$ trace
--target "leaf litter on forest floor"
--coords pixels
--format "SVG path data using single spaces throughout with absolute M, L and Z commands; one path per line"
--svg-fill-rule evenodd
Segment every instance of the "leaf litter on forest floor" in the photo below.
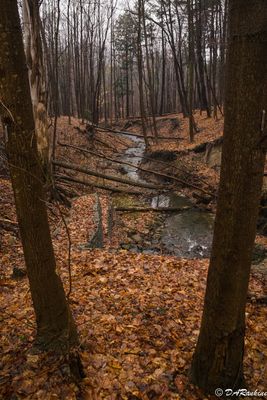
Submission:
M 15 287 L 1 289 L 1 309 L 15 318 L 6 318 L 1 325 L 2 334 L 1 347 L 2 354 L 0 380 L 1 393 L 4 399 L 74 399 L 78 398 L 91 399 L 204 399 L 203 394 L 189 383 L 188 374 L 192 355 L 198 334 L 207 272 L 208 260 L 185 260 L 172 257 L 135 254 L 126 251 L 110 252 L 106 250 L 74 251 L 72 256 L 73 272 L 73 289 L 71 299 L 71 305 L 79 330 L 81 341 L 80 352 L 87 378 L 78 386 L 69 381 L 60 367 L 60 363 L 48 355 L 32 356 L 27 353 L 33 339 L 34 331 L 27 321 L 34 323 L 28 287 L 27 279 L 19 280 Z M 267 327 L 265 306 L 249 303 L 247 307 L 247 325 L 245 367 L 249 389 L 265 389 L 266 381 L 264 366 L 267 360 L 267 340 L 262 334 Z M 60 274 L 67 285 L 67 269 L 62 265 Z M 252 288 L 260 290 L 258 282 L 252 278 Z
M 77 399 L 138 400 L 176 399 L 187 400 L 203 400 L 208 398 L 189 382 L 188 375 L 191 360 L 199 331 L 208 264 L 208 260 L 188 260 L 167 256 L 154 256 L 115 250 L 92 250 L 82 251 L 75 245 L 89 235 L 91 227 L 90 217 L 93 204 L 89 196 L 83 196 L 74 203 L 75 212 L 70 225 L 73 241 L 71 265 L 73 286 L 70 302 L 80 335 L 81 342 L 79 350 L 87 377 L 78 385 L 70 380 L 63 359 L 50 354 L 32 355 L 29 351 L 33 343 L 35 322 L 27 278 L 15 281 L 10 278 L 14 266 L 23 266 L 23 255 L 19 236 L 14 232 L 4 232 L 1 237 L 0 258 L 1 349 L 0 372 L 0 396 L 3 400 L 30 399 L 44 400 L 55 399 L 73 400 Z M 247 321 L 246 346 L 244 367 L 249 390 L 266 390 L 267 339 L 265 334 L 267 327 L 266 306 L 250 301 L 246 308 Z M 66 232 L 61 227 L 53 233 L 58 268 L 68 291 L 67 249 Z M 12 221 L 16 220 L 14 208 L 9 205 L 12 198 L 9 181 L 1 180 L 2 194 L 1 210 Z M 201 117 L 197 124 L 211 125 L 209 132 L 196 135 L 196 143 L 212 140 L 221 133 L 221 123 L 216 124 Z M 264 289 L 264 284 L 257 275 L 252 275 L 249 291 L 259 297 Z M 144 222 L 148 223 L 149 214 L 140 225 L 140 221 L 125 220 L 126 229 L 138 230 Z M 182 150 L 186 145 L 184 141 L 172 144 L 174 150 Z M 53 227 L 58 227 L 57 218 L 49 216 Z M 217 183 L 217 175 L 213 170 L 210 179 Z M 101 200 L 105 211 L 107 202 L 104 196 Z M 64 127 L 65 141 L 71 140 Z M 88 143 L 81 134 L 81 143 Z M 266 238 L 260 240 L 266 245 Z M 199 169 L 203 170 L 203 165 L 199 164 Z M 182 127 L 185 136 L 186 127 Z

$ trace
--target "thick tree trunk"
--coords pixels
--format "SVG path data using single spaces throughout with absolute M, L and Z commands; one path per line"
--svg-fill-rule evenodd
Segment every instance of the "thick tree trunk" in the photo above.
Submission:
M 77 342 L 77 333 L 66 299 L 62 283 L 56 272 L 56 265 L 49 228 L 42 185 L 42 172 L 38 156 L 33 113 L 27 71 L 17 4 L 16 0 L 0 0 L 0 91 L 1 95 L 0 112 L 6 135 L 6 145 L 19 225 L 30 286 L 37 324 L 37 338 L 36 342 L 41 348 L 62 351 L 68 350 L 69 346 Z
M 40 28 L 41 30 L 40 24 L 39 9 L 38 2 L 31 0 L 23 0 L 23 13 L 26 61 L 28 68 L 30 87 L 35 123 L 35 128 L 37 139 L 37 146 L 41 159 L 45 171 L 49 170 L 48 163 L 49 165 L 49 145 L 48 124 L 46 106 L 46 93 L 45 76 L 43 62 L 43 55 Z
M 208 277 L 204 308 L 200 333 L 192 364 L 192 381 L 208 392 L 213 393 L 216 388 L 240 388 L 244 385 L 243 366 L 245 323 L 245 309 L 250 270 L 252 251 L 255 237 L 257 216 L 264 170 L 265 152 L 261 147 L 261 137 L 267 132 L 262 120 L 267 104 L 267 2 L 260 0 L 229 0 L 230 34 L 228 45 L 227 73 L 226 78 L 225 125 L 220 186 L 212 252 Z

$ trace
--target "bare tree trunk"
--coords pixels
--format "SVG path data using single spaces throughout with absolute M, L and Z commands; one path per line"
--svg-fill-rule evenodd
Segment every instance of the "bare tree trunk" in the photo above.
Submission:
M 25 38 L 26 60 L 28 68 L 31 96 L 33 107 L 33 111 L 35 123 L 35 130 L 37 138 L 37 147 L 39 152 L 45 175 L 48 170 L 49 158 L 49 147 L 48 124 L 46 106 L 46 88 L 43 61 L 43 55 L 40 31 L 40 24 L 39 7 L 38 2 L 31 0 L 23 0 L 23 14 Z
M 144 100 L 143 83 L 143 64 L 142 43 L 141 45 L 142 37 L 142 0 L 138 0 L 138 28 L 137 49 L 138 68 L 139 86 L 139 96 L 140 112 L 142 124 L 142 128 L 145 142 L 147 148 L 149 147 L 149 143 L 147 139 L 147 134 L 146 117 Z
M 196 45 L 197 59 L 199 76 L 200 92 L 200 97 L 201 109 L 207 110 L 206 111 L 208 119 L 209 117 L 210 119 L 211 115 L 210 109 L 208 103 L 206 87 L 205 82 L 204 65 L 202 51 L 202 20 L 201 16 L 202 10 L 202 4 L 203 0 L 198 0 L 198 15 L 196 27 Z
M 53 133 L 52 154 L 52 160 L 56 159 L 55 158 L 57 139 L 57 120 L 59 112 L 59 97 L 58 80 L 59 76 L 58 71 L 58 57 L 59 33 L 60 11 L 60 0 L 57 0 L 57 16 L 56 20 L 55 41 L 55 58 L 54 63 L 55 61 L 55 78 L 54 99 L 54 126 Z
M 220 99 L 219 97 L 220 106 L 222 107 L 224 100 L 224 84 L 225 78 L 224 80 L 225 74 L 225 61 L 226 47 L 227 27 L 228 6 L 228 0 L 225 0 L 224 14 L 222 16 L 223 19 L 221 23 L 222 23 L 220 38 L 220 58 L 219 79 L 219 87 Z
M 161 76 L 162 74 L 161 81 L 161 90 L 160 103 L 160 107 L 159 114 L 162 115 L 164 110 L 164 96 L 165 88 L 166 70 L 166 61 L 165 52 L 166 54 L 165 48 L 165 44 L 164 31 L 162 27 L 161 32 L 161 37 L 162 55 L 162 69 Z M 161 16 L 161 23 L 163 27 L 163 19 Z
M 109 103 L 110 111 L 110 126 L 112 126 L 113 118 L 113 40 L 114 42 L 113 27 L 114 23 L 113 20 L 113 16 L 111 20 L 110 37 L 110 105 Z
M 6 145 L 19 225 L 35 314 L 36 314 L 37 330 L 36 344 L 45 349 L 51 349 L 59 351 L 67 351 L 70 345 L 77 343 L 77 332 L 66 299 L 62 283 L 56 272 L 56 265 L 49 228 L 42 182 L 42 173 L 37 151 L 37 145 L 34 120 L 28 78 L 17 4 L 16 0 L 0 0 L 0 62 L 1 66 L 0 85 L 1 98 L 0 111 L 4 128 L 7 134 Z
M 68 97 L 68 121 L 69 125 L 71 125 L 72 105 L 72 88 L 71 81 L 72 77 L 71 70 L 71 50 L 70 31 L 70 0 L 68 0 L 67 9 L 67 20 L 68 18 L 67 25 L 67 36 L 68 56 L 68 62 L 67 60 L 68 66 L 68 92 L 69 90 Z
M 264 118 L 267 105 L 267 3 L 260 0 L 229 0 L 230 34 L 228 42 L 224 136 L 221 175 L 214 235 L 201 329 L 192 364 L 192 381 L 209 393 L 214 393 L 216 388 L 235 390 L 244 387 L 243 365 L 245 324 L 245 309 L 252 253 L 256 231 L 256 224 L 264 172 L 265 150 L 261 143 L 267 134 Z
M 193 30 L 193 14 L 191 0 L 187 0 L 188 16 L 188 51 L 189 67 L 188 65 L 189 70 L 188 75 L 189 73 L 188 81 L 189 79 L 189 100 L 188 104 L 189 110 L 189 137 L 191 144 L 194 140 L 194 126 L 193 107 L 194 75 L 194 53 Z
M 141 0 L 141 9 L 142 19 L 144 38 L 145 43 L 146 59 L 147 70 L 148 80 L 150 105 L 152 118 L 152 124 L 155 137 L 157 138 L 158 134 L 157 130 L 155 114 L 155 106 L 154 87 L 153 83 L 152 76 L 150 61 L 148 46 L 147 33 L 145 15 L 145 11 L 144 0 Z

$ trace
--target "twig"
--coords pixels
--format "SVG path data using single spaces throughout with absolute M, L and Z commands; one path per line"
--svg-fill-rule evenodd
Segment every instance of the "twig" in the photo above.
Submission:
M 28 319 L 24 317 L 20 319 L 21 318 L 17 318 L 14 314 L 11 314 L 5 310 L 2 309 L 1 311 L 6 315 L 9 317 L 7 318 L 12 318 L 20 322 L 20 323 L 24 323 L 23 322 L 30 327 L 34 329 L 36 329 L 35 325 L 31 323 Z
M 68 302 L 71 294 L 72 288 L 72 284 L 71 265 L 71 251 L 72 245 L 70 233 L 69 228 L 66 221 L 65 217 L 62 211 L 58 202 L 56 202 L 56 205 L 59 212 L 62 220 L 65 227 L 66 232 L 68 240 L 68 267 L 69 285 L 69 289 L 67 294 L 67 298 Z
M 0 224 L 1 222 L 6 223 L 17 226 L 19 224 L 15 221 L 14 221 L 4 218 L 0 218 Z
M 11 118 L 13 122 L 14 123 L 15 123 L 15 119 L 14 119 L 13 115 L 6 105 L 5 105 L 1 99 L 0 97 L 0 103 L 6 111 L 7 111 Z

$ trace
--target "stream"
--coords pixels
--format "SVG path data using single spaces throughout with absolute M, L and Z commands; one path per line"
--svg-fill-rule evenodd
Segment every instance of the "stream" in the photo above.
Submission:
M 152 207 L 177 207 L 192 206 L 191 209 L 181 212 L 163 213 L 160 226 L 152 237 L 148 238 L 147 243 L 151 244 L 144 249 L 144 253 L 157 253 L 159 246 L 165 254 L 169 254 L 184 258 L 202 258 L 209 257 L 212 239 L 214 218 L 211 213 L 195 208 L 191 201 L 183 195 L 175 192 L 169 192 L 150 198 Z M 142 161 L 145 151 L 145 144 L 142 139 L 129 136 L 130 140 L 134 141 L 134 146 L 127 149 L 120 159 L 125 162 L 133 164 L 136 167 L 124 166 L 123 168 L 126 175 L 133 180 L 141 182 L 148 182 L 140 178 L 137 167 Z

